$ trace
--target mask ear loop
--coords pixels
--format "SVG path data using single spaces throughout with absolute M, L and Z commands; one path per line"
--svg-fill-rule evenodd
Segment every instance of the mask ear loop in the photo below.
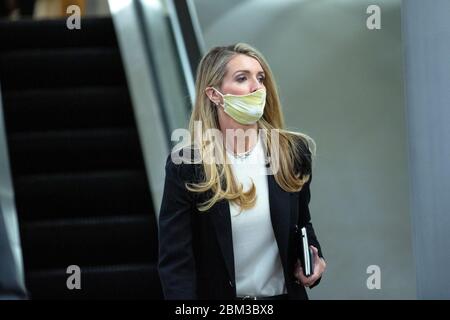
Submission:
M 224 108 L 224 103 L 220 104 L 222 103 L 216 103 L 212 101 L 216 107 L 218 106 L 222 106 L 220 107 Z M 214 87 L 210 87 L 220 95 L 222 96 L 223 99 L 223 94 L 215 88 Z

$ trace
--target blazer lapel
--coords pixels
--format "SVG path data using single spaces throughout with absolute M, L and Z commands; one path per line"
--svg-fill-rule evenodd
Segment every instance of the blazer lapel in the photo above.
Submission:
M 292 198 L 290 193 L 285 191 L 279 187 L 273 175 L 267 175 L 268 183 L 270 211 L 271 219 L 275 237 L 278 245 L 281 261 L 285 271 L 288 258 L 288 250 L 290 226 L 291 214 L 291 202 Z M 234 257 L 232 235 L 232 229 L 229 204 L 227 200 L 222 200 L 213 207 L 216 209 L 211 212 L 211 216 L 218 240 L 225 262 L 227 270 L 231 279 L 235 280 Z
M 232 236 L 232 229 L 230 213 L 229 205 L 228 200 L 222 200 L 215 204 L 215 210 L 211 214 L 211 218 L 213 222 L 218 240 L 230 279 L 236 280 L 235 279 L 234 258 Z
M 271 219 L 275 237 L 278 245 L 281 262 L 286 271 L 288 256 L 288 250 L 290 230 L 291 212 L 291 199 L 292 201 L 291 193 L 285 191 L 279 187 L 275 179 L 274 175 L 268 175 L 268 180 L 269 198 Z

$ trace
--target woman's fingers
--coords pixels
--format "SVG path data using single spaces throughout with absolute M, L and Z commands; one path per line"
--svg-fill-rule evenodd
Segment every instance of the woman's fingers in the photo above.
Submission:
M 319 278 L 322 273 L 324 272 L 326 265 L 324 260 L 318 254 L 318 249 L 311 245 L 312 246 L 310 246 L 313 251 L 314 257 L 314 275 L 318 274 L 317 278 Z
M 304 276 L 302 267 L 298 267 L 300 268 L 296 270 L 298 270 L 296 276 L 300 281 L 304 286 L 308 281 L 308 278 L 305 276 Z
M 317 248 L 311 245 L 310 247 L 313 252 L 315 264 L 314 267 L 314 272 L 311 276 L 307 277 L 303 274 L 303 270 L 299 261 L 297 261 L 296 268 L 295 276 L 300 282 L 303 286 L 308 287 L 314 284 L 320 277 L 324 270 L 324 265 L 323 267 L 322 259 L 319 257 Z
M 317 261 L 319 257 L 318 253 L 318 249 L 315 247 L 311 245 L 310 247 L 313 251 L 313 256 L 314 254 L 315 261 Z
M 298 259 L 297 261 L 295 271 L 295 276 L 299 281 L 303 286 L 308 287 L 314 284 L 320 277 L 324 270 L 325 266 L 323 259 L 321 259 L 318 255 L 318 250 L 315 246 L 310 246 L 313 251 L 314 258 L 315 262 L 314 271 L 313 275 L 307 277 L 303 274 L 303 270 L 301 266 L 301 264 Z
M 311 285 L 315 282 L 314 276 L 307 277 L 303 274 L 303 270 L 302 267 L 299 267 L 295 275 L 296 277 L 300 282 L 303 286 L 307 287 Z

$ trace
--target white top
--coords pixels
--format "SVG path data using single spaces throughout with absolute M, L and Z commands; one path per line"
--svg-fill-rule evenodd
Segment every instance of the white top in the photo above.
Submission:
M 229 160 L 231 163 L 233 172 L 238 182 L 242 183 L 244 191 L 249 190 L 251 183 L 250 176 L 255 184 L 257 194 L 256 205 L 248 210 L 243 210 L 239 215 L 239 207 L 229 201 L 232 227 L 232 233 L 237 296 L 271 296 L 287 293 L 283 271 L 278 248 L 271 221 L 268 190 L 267 171 L 265 164 L 265 153 L 260 137 L 257 144 L 247 157 L 243 159 L 236 158 L 227 150 Z

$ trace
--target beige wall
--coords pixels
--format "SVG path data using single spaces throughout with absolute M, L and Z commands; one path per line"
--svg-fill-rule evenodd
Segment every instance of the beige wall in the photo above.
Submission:
M 85 12 L 85 0 L 77 0 L 73 1 L 65 0 L 37 0 L 35 5 L 34 16 L 36 18 L 62 17 L 66 15 L 66 8 L 71 5 L 76 5 L 80 7 L 82 14 L 86 13 Z
M 82 15 L 94 16 L 102 16 L 109 15 L 109 9 L 107 0 L 43 0 L 37 0 L 36 2 L 34 16 L 37 18 L 44 18 L 61 17 L 66 16 L 66 8 L 71 5 L 77 5 L 81 8 Z

